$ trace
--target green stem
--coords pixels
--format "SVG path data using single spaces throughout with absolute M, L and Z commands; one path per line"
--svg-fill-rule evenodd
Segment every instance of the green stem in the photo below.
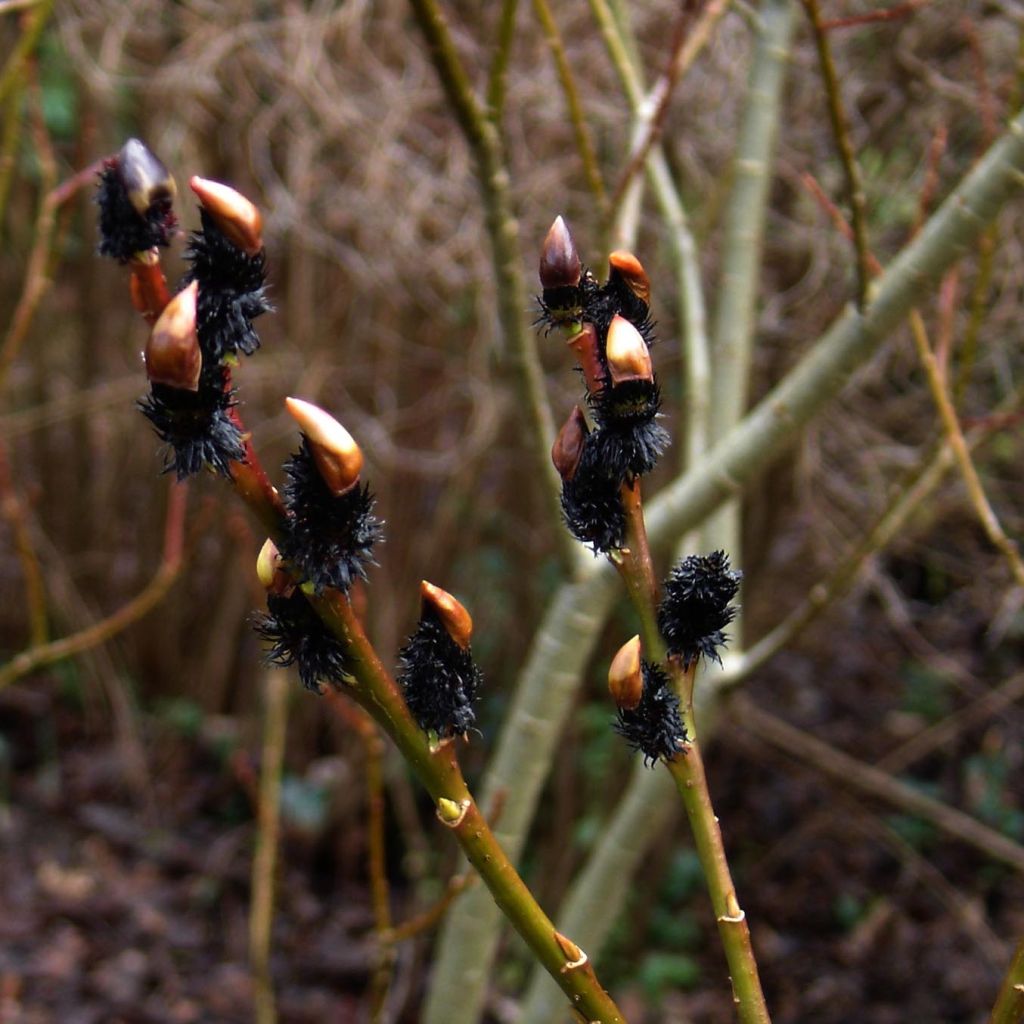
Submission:
M 742 1024 L 771 1024 L 761 987 L 745 914 L 738 903 L 727 862 L 720 830 L 710 799 L 700 750 L 695 737 L 684 754 L 666 764 L 683 802 L 692 830 L 696 849 L 708 886 L 721 940 L 729 966 L 737 1015 Z
M 1018 945 L 1006 974 L 990 1019 L 990 1024 L 1019 1024 L 1024 1018 L 1024 939 Z
M 279 840 L 281 780 L 286 738 L 290 681 L 287 673 L 279 669 L 273 669 L 266 673 L 266 683 L 263 744 L 259 788 L 257 840 L 252 869 L 252 896 L 249 925 L 250 960 L 254 977 L 255 1017 L 257 1024 L 275 1024 L 277 1018 L 270 964 L 276 864 Z
M 350 694 L 388 734 L 439 808 L 439 819 L 450 828 L 497 903 L 538 959 L 577 1009 L 585 1014 L 587 1021 L 605 1024 L 624 1024 L 625 1019 L 609 995 L 600 986 L 589 963 L 573 964 L 556 938 L 557 932 L 551 920 L 546 916 L 502 849 L 466 786 L 451 739 L 432 746 L 427 737 L 410 716 L 403 697 L 371 645 L 348 601 L 338 594 L 310 598 L 311 604 L 336 635 L 343 640 L 353 663 Z M 456 821 L 444 813 L 445 806 L 459 809 Z

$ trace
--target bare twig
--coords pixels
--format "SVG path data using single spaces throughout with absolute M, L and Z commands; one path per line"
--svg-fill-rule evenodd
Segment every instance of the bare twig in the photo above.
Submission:
M 256 847 L 252 868 L 252 895 L 249 920 L 249 938 L 250 960 L 254 978 L 255 1024 L 275 1024 L 277 1017 L 270 963 L 276 868 L 279 839 L 281 783 L 286 738 L 290 681 L 287 671 L 272 668 L 265 673 L 265 701 L 263 743 L 259 784 Z
M 871 277 L 866 225 L 866 199 L 850 136 L 846 115 L 842 103 L 837 74 L 828 38 L 821 19 L 818 0 L 802 0 L 812 26 L 833 132 L 843 169 L 850 207 L 858 273 L 857 305 L 862 311 L 867 307 L 869 282 Z
M 685 0 L 674 27 L 671 54 L 667 67 L 651 89 L 644 105 L 654 110 L 642 123 L 642 134 L 633 142 L 629 162 L 621 174 L 610 204 L 612 211 L 618 209 L 633 178 L 643 169 L 652 148 L 660 139 L 675 89 L 708 42 L 716 26 L 731 5 L 732 0 Z
M 584 117 L 581 100 L 572 69 L 565 51 L 564 44 L 548 0 L 533 0 L 534 11 L 552 55 L 562 88 L 579 155 L 581 160 L 588 185 L 600 212 L 602 224 L 606 225 L 611 208 L 592 139 Z
M 187 486 L 171 482 L 166 517 L 163 553 L 160 564 L 152 579 L 141 592 L 111 615 L 79 632 L 44 645 L 27 649 L 0 668 L 0 690 L 33 671 L 104 643 L 152 610 L 166 595 L 182 570 Z
M 732 697 L 735 724 L 787 754 L 814 767 L 843 785 L 873 796 L 930 822 L 943 831 L 973 846 L 992 858 L 1024 872 L 1024 847 L 966 814 L 926 795 L 915 788 L 894 778 L 886 772 L 857 760 L 762 709 L 742 694 Z
M 15 549 L 22 567 L 30 627 L 29 637 L 30 647 L 39 647 L 45 644 L 48 636 L 46 590 L 40 565 L 26 520 L 25 511 L 13 484 L 8 446 L 0 439 L 0 513 L 10 524 L 14 540 Z
M 1008 537 L 988 499 L 974 464 L 941 370 L 929 343 L 923 320 L 917 309 L 911 311 L 910 322 L 917 352 L 927 377 L 932 397 L 939 412 L 943 427 L 965 483 L 971 503 L 990 541 L 1004 556 L 1018 586 L 1024 586 L 1024 565 L 1017 544 Z
M 907 2 L 891 7 L 842 18 L 826 20 L 821 22 L 821 28 L 825 31 L 854 27 L 859 27 L 864 25 L 898 20 L 909 16 L 919 9 L 927 5 L 931 0 L 907 0 Z

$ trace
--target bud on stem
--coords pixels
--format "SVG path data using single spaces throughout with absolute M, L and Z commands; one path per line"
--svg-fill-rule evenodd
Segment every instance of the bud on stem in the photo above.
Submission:
M 613 385 L 635 380 L 649 381 L 653 380 L 653 367 L 648 347 L 641 334 L 631 322 L 620 315 L 616 315 L 612 320 L 608 330 L 606 346 L 606 358 Z
M 202 366 L 202 356 L 197 333 L 197 306 L 198 284 L 193 282 L 172 298 L 155 321 L 144 352 L 147 375 L 151 382 L 194 392 L 198 390 Z
M 261 215 L 253 203 L 233 188 L 222 183 L 194 176 L 189 181 L 190 187 L 226 238 L 249 256 L 257 255 L 263 248 Z
M 331 493 L 337 496 L 347 493 L 357 484 L 363 464 L 363 458 L 360 448 L 346 429 L 323 409 L 311 403 L 290 397 L 285 400 L 286 408 L 299 425 L 306 438 L 320 474 Z
M 154 206 L 161 204 L 168 208 L 172 205 L 177 193 L 175 180 L 166 167 L 146 145 L 136 138 L 131 138 L 124 145 L 117 156 L 117 167 L 129 201 L 139 216 L 145 218 Z
M 424 580 L 421 583 L 421 595 L 424 611 L 432 610 L 454 642 L 464 651 L 469 648 L 473 627 L 472 618 L 466 609 L 452 594 Z
M 582 271 L 580 259 L 572 236 L 563 218 L 559 215 L 554 221 L 545 238 L 540 259 L 539 276 L 542 287 L 546 290 L 578 287 Z
M 643 692 L 643 682 L 641 660 L 641 642 L 638 634 L 620 648 L 611 663 L 608 675 L 609 689 L 617 706 L 625 710 L 633 710 L 639 705 Z
M 609 255 L 609 279 L 617 277 L 628 287 L 635 297 L 646 303 L 650 303 L 650 282 L 644 269 L 637 257 L 632 253 L 625 250 L 617 250 Z

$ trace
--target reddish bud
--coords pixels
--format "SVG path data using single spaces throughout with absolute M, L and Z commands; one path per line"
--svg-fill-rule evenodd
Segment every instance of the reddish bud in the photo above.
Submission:
M 255 255 L 263 249 L 261 215 L 253 203 L 233 188 L 222 183 L 193 176 L 188 184 L 199 199 L 203 207 L 213 218 L 218 228 L 231 242 L 248 255 Z
M 614 657 L 609 668 L 608 679 L 609 689 L 617 706 L 624 710 L 633 710 L 639 705 L 643 692 L 643 684 L 641 660 L 641 644 L 639 634 L 621 647 Z
M 609 278 L 617 276 L 623 280 L 637 298 L 646 303 L 650 302 L 650 283 L 646 273 L 640 262 L 634 254 L 625 250 L 617 250 L 609 255 Z
M 606 343 L 606 357 L 613 385 L 617 385 L 629 380 L 642 380 L 649 381 L 653 379 L 653 370 L 648 346 L 639 332 L 632 323 L 620 315 L 616 315 L 609 326 Z
M 153 325 L 144 353 L 147 375 L 150 381 L 180 389 L 194 391 L 198 390 L 202 359 L 196 327 L 196 318 L 198 283 L 194 281 L 171 299 Z
M 473 627 L 472 618 L 465 607 L 450 593 L 424 580 L 421 583 L 421 596 L 424 609 L 430 608 L 438 617 L 453 641 L 464 650 L 469 648 Z
M 582 452 L 584 443 L 589 432 L 584 415 L 581 409 L 577 404 L 559 432 L 551 449 L 552 460 L 561 478 L 565 481 L 570 481 L 574 477 Z
M 357 484 L 363 464 L 363 457 L 360 449 L 348 431 L 323 409 L 311 403 L 289 397 L 284 400 L 288 411 L 297 422 L 305 436 L 322 478 L 330 491 L 336 496 L 344 494 Z
M 570 231 L 563 218 L 558 215 L 547 233 L 542 249 L 539 272 L 540 281 L 544 289 L 553 289 L 578 286 L 581 276 L 581 265 L 578 253 Z
M 575 353 L 582 369 L 587 390 L 591 395 L 595 395 L 601 391 L 605 382 L 605 372 L 598 353 L 598 343 L 596 330 L 593 324 L 585 323 L 580 331 L 568 340 L 567 344 Z

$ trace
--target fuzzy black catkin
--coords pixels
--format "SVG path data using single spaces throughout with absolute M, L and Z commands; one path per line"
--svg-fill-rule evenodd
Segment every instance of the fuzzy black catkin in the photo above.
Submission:
M 434 611 L 426 607 L 416 630 L 400 653 L 401 671 L 400 680 L 410 712 L 422 729 L 444 738 L 466 734 L 475 722 L 474 704 L 483 678 L 468 648 L 462 648 L 454 641 Z
M 664 583 L 664 596 L 658 611 L 658 624 L 670 655 L 681 657 L 686 667 L 701 655 L 720 663 L 719 649 L 728 641 L 723 629 L 735 618 L 736 610 L 731 604 L 739 588 L 743 573 L 730 569 L 728 555 L 722 550 L 703 556 L 691 555 L 680 561 Z
M 199 473 L 206 466 L 225 478 L 230 477 L 231 462 L 245 462 L 245 447 L 241 432 L 228 412 L 234 403 L 233 391 L 228 385 L 228 371 L 222 366 L 203 367 L 197 392 L 156 383 L 152 383 L 150 394 L 139 401 L 139 407 L 167 448 L 164 472 L 174 471 L 179 481 Z
M 108 162 L 100 173 L 96 199 L 99 209 L 99 253 L 125 264 L 136 254 L 157 246 L 167 247 L 176 224 L 176 219 L 169 201 L 159 201 L 152 204 L 144 216 L 138 213 L 130 200 L 119 169 L 117 159 Z
M 680 752 L 685 750 L 687 735 L 680 713 L 680 700 L 672 689 L 666 671 L 644 660 L 642 664 L 643 689 L 640 702 L 635 709 L 619 709 L 614 728 L 633 748 L 643 754 L 645 766 L 651 767 L 660 759 L 671 760 Z
M 295 591 L 289 596 L 270 594 L 267 599 L 268 613 L 255 616 L 253 624 L 256 632 L 270 646 L 265 655 L 265 661 L 285 667 L 296 665 L 303 686 L 317 693 L 323 693 L 321 682 L 327 682 L 339 690 L 343 687 L 349 670 L 344 646 L 329 630 L 300 591 Z
M 266 262 L 263 250 L 251 256 L 242 251 L 221 232 L 212 216 L 204 208 L 201 212 L 202 231 L 192 233 L 185 256 L 191 265 L 184 281 L 186 285 L 193 280 L 199 281 L 197 309 L 197 331 L 204 359 L 217 362 L 238 352 L 250 356 L 261 344 L 251 321 L 272 309 L 266 294 Z
M 286 461 L 284 468 L 286 480 L 283 492 L 284 502 L 289 514 L 287 533 L 279 545 L 281 555 L 295 566 L 301 578 L 311 581 L 318 594 L 328 587 L 347 593 L 355 580 L 366 579 L 367 566 L 373 563 L 372 548 L 382 535 L 382 524 L 372 513 L 374 499 L 368 487 L 356 485 L 340 496 L 334 495 L 323 480 L 304 436 L 300 450 Z
M 592 547 L 595 553 L 605 553 L 622 547 L 625 541 L 626 521 L 619 490 L 619 478 L 608 471 L 598 430 L 586 436 L 578 465 L 572 479 L 563 481 L 561 503 L 565 521 L 572 535 L 579 541 Z

